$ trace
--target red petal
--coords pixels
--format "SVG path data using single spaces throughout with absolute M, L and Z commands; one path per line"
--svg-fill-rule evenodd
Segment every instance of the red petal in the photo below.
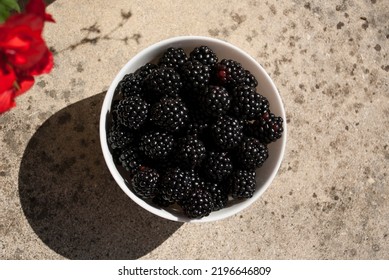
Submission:
M 30 1 L 26 6 L 26 12 L 32 14 L 34 14 L 38 16 L 44 20 L 44 21 L 55 22 L 55 21 L 51 15 L 46 13 L 45 10 L 46 7 L 44 2 L 42 1 L 44 0 L 30 0 Z
M 28 4 L 26 6 L 26 12 L 29 13 L 35 14 L 43 18 L 44 18 L 45 12 L 45 2 L 44 4 L 43 0 L 30 0 Z
M 10 90 L 0 93 L 0 114 L 5 112 L 14 107 L 16 104 L 14 101 L 15 94 L 14 93 L 12 90 Z
M 12 68 L 8 65 L 0 65 L 0 82 L 1 80 L 0 87 L 0 93 L 4 92 L 8 90 L 12 89 L 13 85 L 16 80 L 16 76 Z
M 49 73 L 52 69 L 53 65 L 53 56 L 51 52 L 47 49 L 46 50 L 46 51 L 42 57 L 42 59 L 34 65 L 35 66 L 27 70 L 29 75 L 40 75 L 45 73 Z
M 45 21 L 51 22 L 55 23 L 56 22 L 54 18 L 53 18 L 51 14 L 47 14 L 46 12 L 45 17 Z
M 31 76 L 25 76 L 27 77 L 18 78 L 19 91 L 18 89 L 15 93 L 15 96 L 18 96 L 24 93 L 30 89 L 34 84 L 34 78 Z

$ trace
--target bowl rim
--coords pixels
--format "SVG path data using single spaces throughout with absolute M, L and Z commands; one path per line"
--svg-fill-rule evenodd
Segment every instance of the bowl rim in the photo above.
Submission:
M 273 81 L 262 65 L 246 52 L 230 43 L 224 40 L 203 36 L 186 36 L 178 36 L 165 39 L 150 45 L 145 48 L 132 57 L 121 69 L 116 75 L 114 79 L 111 83 L 105 95 L 101 109 L 99 125 L 100 142 L 105 162 L 109 170 L 115 181 L 119 186 L 136 204 L 157 216 L 173 221 L 180 222 L 197 223 L 218 221 L 233 216 L 252 205 L 268 188 L 273 181 L 282 163 L 285 153 L 287 137 L 287 128 L 285 108 L 282 98 Z M 205 43 L 209 42 L 229 48 L 243 56 L 249 63 L 257 67 L 269 84 L 276 95 L 275 97 L 279 102 L 281 111 L 279 115 L 283 118 L 283 134 L 281 138 L 277 140 L 281 142 L 280 154 L 274 167 L 265 184 L 262 185 L 260 189 L 255 192 L 253 197 L 244 201 L 246 203 L 237 203 L 233 211 L 225 213 L 224 215 L 211 215 L 198 219 L 193 219 L 176 216 L 165 210 L 152 207 L 142 199 L 135 195 L 127 186 L 124 179 L 117 169 L 112 157 L 107 141 L 106 130 L 107 114 L 110 110 L 113 96 L 117 86 L 120 81 L 128 71 L 129 66 L 133 64 L 147 54 L 155 50 L 175 45 L 180 42 L 187 42 L 195 40 L 201 41 Z

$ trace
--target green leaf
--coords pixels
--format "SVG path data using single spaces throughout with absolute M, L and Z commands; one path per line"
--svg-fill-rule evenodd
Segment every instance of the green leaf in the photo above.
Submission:
M 5 8 L 2 4 L 1 2 L 0 5 L 0 24 L 4 22 L 6 22 L 4 21 L 8 18 L 9 14 L 9 10 Z
M 14 11 L 20 12 L 20 7 L 18 3 L 17 4 L 17 0 L 0 0 L 2 2 L 1 4 L 8 8 L 11 12 L 11 10 L 16 10 Z

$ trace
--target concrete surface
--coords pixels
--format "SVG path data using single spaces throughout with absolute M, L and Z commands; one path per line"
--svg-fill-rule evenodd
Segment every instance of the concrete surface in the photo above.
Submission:
M 47 9 L 56 18 L 57 24 L 46 24 L 45 37 L 55 54 L 55 67 L 51 74 L 39 78 L 31 91 L 17 99 L 17 108 L 0 117 L 0 259 L 330 259 L 389 259 L 389 253 L 389 56 L 389 2 L 384 0 L 272 1 L 206 1 L 158 1 L 92 0 L 74 1 L 56 0 Z M 220 222 L 205 224 L 181 224 L 160 219 L 139 208 L 116 186 L 104 163 L 98 137 L 98 120 L 104 94 L 119 69 L 135 54 L 152 43 L 177 35 L 203 35 L 224 39 L 245 50 L 263 65 L 277 85 L 286 106 L 289 129 L 286 155 L 278 176 L 260 200 L 240 214 Z

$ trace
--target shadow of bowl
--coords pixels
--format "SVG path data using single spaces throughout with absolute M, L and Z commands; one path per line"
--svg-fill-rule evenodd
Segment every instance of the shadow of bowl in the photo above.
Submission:
M 19 189 L 21 204 L 25 215 L 32 228 L 45 244 L 57 253 L 69 259 L 136 259 L 143 256 L 157 247 L 173 234 L 182 224 L 157 217 L 139 207 L 120 190 L 111 176 L 105 164 L 99 141 L 99 115 L 105 92 L 103 92 L 66 107 L 49 118 L 36 132 L 30 140 L 22 158 L 19 174 Z

